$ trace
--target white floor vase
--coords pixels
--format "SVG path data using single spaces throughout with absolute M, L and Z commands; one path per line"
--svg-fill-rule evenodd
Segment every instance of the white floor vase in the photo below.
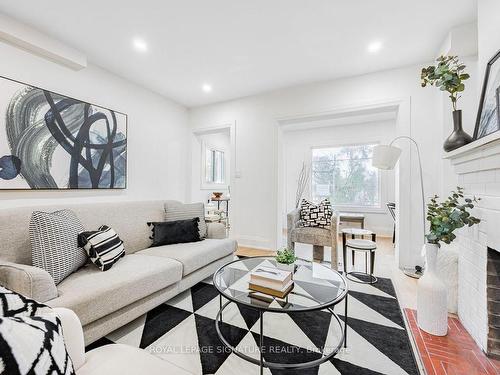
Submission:
M 436 272 L 437 253 L 439 249 L 438 245 L 432 244 L 425 244 L 426 256 L 426 268 L 423 276 L 418 280 L 417 293 L 417 320 L 419 328 L 433 335 L 440 336 L 446 336 L 448 325 L 447 298 L 447 289 L 445 283 L 441 280 Z

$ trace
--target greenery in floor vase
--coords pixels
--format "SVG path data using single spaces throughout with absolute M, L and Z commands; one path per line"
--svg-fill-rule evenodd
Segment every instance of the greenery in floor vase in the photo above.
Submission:
M 442 91 L 447 91 L 452 102 L 453 110 L 457 110 L 457 102 L 460 97 L 459 94 L 465 90 L 464 81 L 470 78 L 470 75 L 465 72 L 466 65 L 462 64 L 459 60 L 457 56 L 440 56 L 436 61 L 438 62 L 436 66 L 429 66 L 426 68 L 422 68 L 421 75 L 421 86 L 425 87 L 429 84 L 437 87 Z
M 293 264 L 297 258 L 292 250 L 285 248 L 282 249 L 277 251 L 276 260 L 278 263 L 285 264 Z
M 463 188 L 457 187 L 457 191 L 452 191 L 450 196 L 444 202 L 437 202 L 438 196 L 434 196 L 427 205 L 428 209 L 427 215 L 427 219 L 430 223 L 430 232 L 426 236 L 428 242 L 439 245 L 439 241 L 449 244 L 457 237 L 453 232 L 457 229 L 466 225 L 470 227 L 480 222 L 480 219 L 472 216 L 469 211 L 474 208 L 474 205 L 479 199 L 464 198 Z

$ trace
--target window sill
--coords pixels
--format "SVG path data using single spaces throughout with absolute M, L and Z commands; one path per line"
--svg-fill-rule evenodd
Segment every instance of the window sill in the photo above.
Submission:
M 336 211 L 341 212 L 356 213 L 383 214 L 387 214 L 388 212 L 386 208 L 384 207 L 371 207 L 349 206 L 340 206 L 332 205 L 332 206 Z

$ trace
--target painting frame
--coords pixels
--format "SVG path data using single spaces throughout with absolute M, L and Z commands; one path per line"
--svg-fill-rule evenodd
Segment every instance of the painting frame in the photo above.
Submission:
M 493 100 L 496 106 L 496 115 L 493 114 L 494 119 L 496 116 L 496 128 L 491 131 L 486 130 L 488 124 L 485 119 L 487 107 L 486 109 L 487 100 L 490 99 L 490 105 L 492 100 L 490 97 L 492 88 L 489 86 L 500 80 L 500 50 L 488 61 L 483 82 L 478 110 L 477 114 L 475 127 L 474 131 L 473 140 L 477 140 L 494 133 L 500 131 L 500 86 L 493 88 L 494 93 Z
M 105 106 L 96 104 L 54 91 L 50 90 L 6 76 L 0 75 L 0 81 L 5 80 L 11 83 L 22 86 L 26 89 L 39 90 L 44 93 L 48 93 L 53 97 L 63 98 L 74 102 L 81 105 L 111 113 L 114 119 L 118 122 L 116 118 L 120 118 L 121 133 L 125 137 L 121 140 L 124 155 L 122 163 L 122 182 L 117 186 L 79 186 L 75 187 L 69 186 L 57 186 L 35 187 L 30 186 L 22 187 L 6 187 L 1 182 L 4 180 L 0 179 L 0 191 L 75 191 L 82 190 L 86 191 L 93 190 L 124 190 L 128 188 L 128 115 L 123 112 L 115 110 Z M 0 150 L 0 157 L 3 155 L 2 150 Z M 108 165 L 110 160 L 109 158 Z

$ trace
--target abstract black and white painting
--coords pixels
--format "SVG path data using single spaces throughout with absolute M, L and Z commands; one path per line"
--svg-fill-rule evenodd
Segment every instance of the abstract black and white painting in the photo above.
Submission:
M 127 173 L 127 118 L 125 114 L 5 78 L 0 78 L 0 189 L 126 189 Z
M 487 64 L 485 76 L 483 85 L 479 107 L 474 135 L 474 139 L 478 139 L 497 131 L 500 130 L 500 50 Z

